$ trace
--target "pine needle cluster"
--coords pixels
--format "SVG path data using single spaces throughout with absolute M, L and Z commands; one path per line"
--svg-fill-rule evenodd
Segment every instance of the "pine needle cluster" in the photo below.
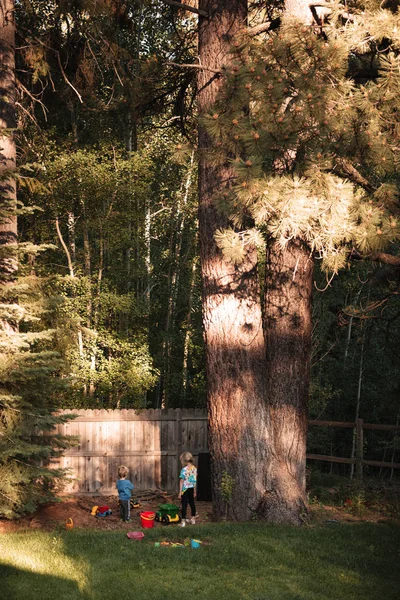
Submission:
M 216 163 L 232 163 L 236 176 L 234 190 L 217 199 L 220 209 L 229 215 L 236 229 L 244 228 L 250 216 L 259 231 L 276 239 L 283 246 L 294 238 L 302 238 L 322 261 L 324 268 L 335 272 L 345 265 L 351 247 L 363 253 L 383 248 L 399 237 L 400 229 L 398 216 L 400 116 L 400 14 L 378 8 L 351 10 L 338 3 L 331 3 L 326 23 L 307 26 L 290 17 L 283 17 L 280 29 L 260 39 L 243 36 L 235 40 L 232 50 L 232 64 L 223 71 L 227 81 L 212 112 L 203 118 L 204 125 L 215 141 L 212 157 Z M 237 262 L 244 243 L 243 231 L 234 241 L 233 228 L 223 243 L 221 231 L 217 236 L 226 256 Z
M 51 350 L 52 332 L 40 327 L 40 309 L 37 294 L 26 281 L 18 281 L 0 285 L 0 517 L 13 518 L 34 510 L 39 504 L 53 500 L 67 474 L 65 469 L 51 469 L 51 460 L 59 455 L 75 441 L 71 438 L 54 434 L 54 426 L 69 419 L 55 415 L 56 399 L 65 387 L 65 382 L 60 377 L 62 362 L 59 355 Z

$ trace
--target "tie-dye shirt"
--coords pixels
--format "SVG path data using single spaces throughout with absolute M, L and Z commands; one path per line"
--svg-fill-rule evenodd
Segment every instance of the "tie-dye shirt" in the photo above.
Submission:
M 193 465 L 188 465 L 182 469 L 180 473 L 180 477 L 183 481 L 182 488 L 182 493 L 186 491 L 187 489 L 196 487 L 197 477 L 197 468 Z

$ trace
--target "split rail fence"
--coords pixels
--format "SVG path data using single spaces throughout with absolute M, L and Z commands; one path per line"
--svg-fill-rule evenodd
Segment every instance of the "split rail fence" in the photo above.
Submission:
M 309 420 L 307 425 L 329 427 L 350 428 L 355 430 L 356 441 L 355 454 L 354 458 L 341 457 L 313 454 L 307 454 L 307 459 L 346 464 L 355 464 L 356 477 L 361 479 L 363 476 L 363 469 L 364 465 L 379 467 L 384 467 L 394 469 L 400 468 L 400 463 L 369 460 L 364 459 L 364 430 L 374 430 L 391 431 L 395 432 L 400 431 L 400 425 L 372 424 L 368 423 L 364 423 L 363 419 L 356 419 L 356 422 L 347 422 L 327 421 Z
M 120 410 L 98 410 L 61 411 L 61 414 L 78 414 L 77 418 L 64 424 L 58 426 L 58 434 L 78 436 L 79 444 L 66 451 L 52 466 L 71 469 L 71 480 L 66 491 L 73 494 L 114 494 L 118 465 L 125 464 L 130 468 L 130 476 L 137 490 L 149 489 L 159 487 L 166 490 L 177 490 L 180 465 L 179 457 L 183 451 L 189 450 L 197 460 L 199 453 L 208 453 L 207 436 L 207 414 L 205 410 L 195 409 L 144 410 L 138 412 L 132 409 Z M 369 429 L 383 430 L 396 432 L 400 430 L 400 426 L 364 423 L 361 418 L 355 422 L 309 421 L 309 426 L 342 427 L 356 429 L 356 456 L 352 458 L 312 454 L 307 454 L 307 459 L 355 465 L 356 476 L 362 477 L 363 465 L 393 468 L 400 468 L 400 463 L 365 460 L 363 456 L 364 440 L 364 430 Z

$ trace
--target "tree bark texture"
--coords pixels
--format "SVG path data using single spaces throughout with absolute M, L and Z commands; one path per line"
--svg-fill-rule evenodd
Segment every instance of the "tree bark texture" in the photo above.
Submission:
M 257 251 L 250 248 L 242 264 L 238 268 L 225 260 L 216 245 L 214 237 L 216 230 L 227 226 L 227 221 L 216 209 L 213 198 L 231 185 L 232 172 L 229 166 L 217 167 L 208 163 L 207 152 L 212 143 L 204 129 L 199 126 L 199 232 L 201 267 L 203 290 L 203 319 L 206 354 L 207 391 L 209 421 L 209 443 L 212 461 L 213 498 L 215 515 L 220 518 L 224 517 L 226 505 L 221 492 L 221 479 L 224 471 L 234 479 L 233 493 L 229 503 L 229 514 L 234 520 L 245 521 L 258 513 L 266 485 L 265 468 L 268 451 L 268 414 L 265 399 L 265 349 L 257 272 Z M 198 7 L 210 16 L 199 20 L 199 52 L 200 64 L 209 69 L 218 70 L 230 61 L 229 50 L 237 31 L 246 25 L 247 3 L 243 0 L 201 0 Z M 198 104 L 200 115 L 210 111 L 222 82 L 213 71 L 199 69 L 198 82 Z
M 16 149 L 13 130 L 16 126 L 15 109 L 15 33 L 14 10 L 14 0 L 0 0 L 0 178 L 0 234 L 0 283 L 5 283 L 14 279 L 17 271 L 17 227 L 16 204 L 16 185 L 13 177 L 2 179 L 6 173 L 15 170 L 16 162 Z
M 271 454 L 269 466 L 268 487 L 265 495 L 263 512 L 267 521 L 300 524 L 307 509 L 305 481 L 307 421 L 307 413 L 310 367 L 311 339 L 311 299 L 313 276 L 313 261 L 309 250 L 300 240 L 295 240 L 283 249 L 276 243 L 271 243 L 267 250 L 265 297 L 264 326 L 267 353 L 267 394 L 269 401 L 271 428 Z

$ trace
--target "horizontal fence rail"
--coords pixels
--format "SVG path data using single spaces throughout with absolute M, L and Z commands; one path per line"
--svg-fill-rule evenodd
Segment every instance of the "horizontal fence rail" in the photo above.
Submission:
M 180 465 L 179 458 L 182 452 L 188 450 L 193 454 L 196 461 L 199 454 L 208 453 L 207 434 L 207 411 L 200 409 L 176 409 L 162 410 L 150 409 L 139 411 L 131 409 L 113 410 L 96 409 L 92 410 L 71 410 L 59 411 L 61 415 L 77 415 L 76 419 L 57 426 L 57 434 L 77 436 L 79 444 L 64 452 L 62 456 L 53 462 L 52 466 L 70 469 L 71 479 L 66 489 L 68 493 L 82 494 L 86 493 L 109 494 L 116 492 L 115 485 L 119 465 L 124 464 L 130 469 L 130 477 L 137 490 L 161 487 L 166 490 L 177 490 Z M 400 431 L 400 425 L 369 424 L 359 419 L 355 422 L 344 422 L 313 420 L 308 421 L 310 426 L 350 428 L 356 431 L 356 454 L 354 458 L 330 456 L 317 454 L 307 454 L 307 459 L 343 464 L 355 465 L 357 475 L 362 478 L 362 469 L 364 465 L 394 469 L 400 468 L 400 463 L 366 460 L 363 456 L 363 430 Z
M 306 454 L 307 459 L 323 461 L 334 463 L 355 465 L 356 469 L 356 477 L 362 478 L 364 465 L 395 469 L 400 468 L 400 463 L 382 461 L 366 460 L 363 455 L 364 449 L 364 430 L 376 430 L 391 431 L 395 432 L 400 431 L 400 425 L 392 425 L 364 423 L 363 419 L 358 419 L 354 422 L 343 422 L 333 421 L 311 420 L 308 421 L 309 426 L 320 426 L 327 427 L 350 428 L 355 430 L 356 440 L 356 452 L 354 458 L 339 457 L 315 454 Z

